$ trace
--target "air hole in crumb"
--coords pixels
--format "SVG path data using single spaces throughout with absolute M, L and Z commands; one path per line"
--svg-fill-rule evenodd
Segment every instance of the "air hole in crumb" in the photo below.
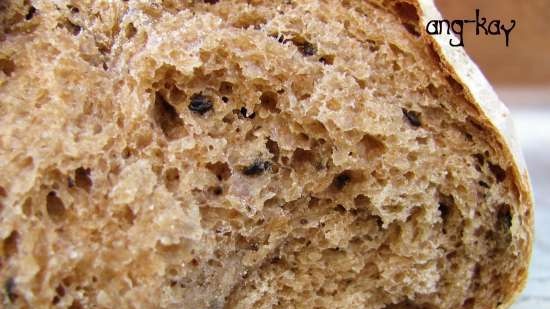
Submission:
M 63 287 L 64 286 L 60 284 L 56 287 L 55 292 L 56 290 L 56 294 L 54 297 L 52 301 L 52 304 L 57 304 L 65 295 L 65 288 Z
M 248 113 L 248 111 L 245 107 L 241 107 L 241 109 L 239 111 L 239 117 L 247 118 L 250 119 L 254 119 L 256 114 L 255 112 Z
M 359 154 L 364 158 L 370 160 L 378 157 L 385 153 L 386 149 L 386 145 L 378 138 L 369 134 L 365 134 L 361 140 L 358 145 Z
M 90 176 L 91 172 L 90 168 L 86 168 L 80 167 L 75 170 L 75 185 L 80 188 L 84 189 L 85 191 L 90 192 L 93 183 Z
M 229 166 L 226 162 L 216 162 L 214 163 L 207 163 L 205 168 L 209 169 L 220 181 L 228 180 L 231 175 L 231 170 Z
M 391 213 L 397 213 L 402 211 L 404 206 L 400 204 L 393 204 L 391 205 L 383 205 L 382 208 L 385 211 Z
M 443 233 L 446 234 L 447 232 L 447 226 L 450 219 L 453 213 L 454 201 L 454 197 L 450 195 L 446 195 L 441 193 L 439 193 L 439 201 L 438 210 L 439 210 L 443 225 Z
M 0 59 L 0 69 L 5 75 L 10 76 L 15 70 L 15 64 L 12 60 L 8 59 Z
M 478 184 L 482 187 L 486 188 L 490 188 L 490 185 L 488 184 L 484 181 L 480 180 L 479 182 L 478 180 Z
M 236 118 L 235 117 L 233 113 L 229 113 L 227 114 L 222 118 L 222 122 L 228 124 L 232 124 Z
M 483 155 L 484 154 L 476 153 L 478 154 L 474 154 L 473 156 L 482 167 L 485 163 L 485 159 Z
M 344 213 L 346 212 L 346 208 L 343 205 L 339 204 L 333 209 L 337 212 L 340 213 Z
M 406 29 L 412 34 L 419 37 L 419 32 L 417 28 L 418 20 L 419 22 L 419 17 L 415 6 L 409 3 L 405 2 L 399 2 L 394 5 L 394 9 L 397 13 Z
M 407 159 L 412 162 L 413 162 L 417 161 L 418 157 L 418 153 L 414 152 L 411 152 L 407 154 Z
M 366 81 L 362 79 L 360 79 L 356 77 L 354 77 L 354 79 L 361 89 L 365 89 L 366 87 Z
M 6 259 L 8 259 L 17 253 L 18 249 L 19 237 L 20 239 L 19 233 L 16 231 L 12 231 L 8 237 L 3 241 L 3 252 Z
M 75 6 L 71 5 L 67 5 L 67 7 L 70 11 L 71 13 L 76 14 L 80 12 L 79 8 Z
M 261 29 L 262 27 L 266 22 L 266 21 L 265 17 L 254 12 L 249 12 L 251 13 L 245 13 L 238 17 L 238 19 L 231 25 L 237 28 L 248 29 L 246 28 L 252 27 L 257 30 Z
M 260 97 L 261 106 L 262 106 L 271 112 L 278 113 L 281 111 L 277 107 L 277 94 L 271 91 L 266 91 L 265 93 L 264 91 Z
M 219 0 L 202 0 L 205 2 L 203 3 L 211 4 L 211 5 L 215 4 L 219 2 Z
M 221 94 L 226 95 L 232 94 L 233 90 L 233 84 L 229 82 L 223 81 L 220 84 L 219 91 Z
M 58 27 L 64 28 L 70 33 L 75 36 L 79 34 L 80 33 L 82 28 L 79 25 L 75 24 L 68 19 L 66 19 L 63 23 L 58 25 Z
M 65 287 L 64 289 L 63 285 L 59 284 L 56 288 L 55 290 L 57 295 L 61 297 L 64 297 L 65 295 Z
M 414 127 L 420 127 L 421 125 L 421 115 L 419 112 L 415 111 L 408 110 L 404 108 L 402 110 L 403 114 L 410 124 Z
M 215 187 L 210 187 L 209 190 L 210 193 L 217 196 L 221 195 L 223 192 L 223 191 L 222 187 L 218 186 L 213 186 Z
M 394 8 L 397 13 L 402 20 L 409 22 L 417 23 L 419 21 L 419 17 L 415 6 L 409 3 L 405 2 L 399 2 L 394 5 Z
M 499 206 L 497 214 L 496 230 L 497 234 L 497 249 L 503 249 L 507 248 L 510 243 L 511 243 L 512 237 L 510 229 L 512 225 L 512 215 L 510 206 L 506 204 L 503 204 Z
M 25 16 L 25 19 L 28 20 L 32 19 L 36 12 L 37 11 L 35 7 L 33 6 L 32 5 L 29 9 L 29 10 Z
M 469 298 L 465 300 L 462 306 L 463 309 L 470 309 L 474 308 L 476 301 L 475 303 L 475 298 Z
M 32 214 L 33 202 L 31 197 L 27 197 L 25 201 L 22 206 L 22 210 L 25 215 L 25 216 L 30 217 Z
M 342 190 L 347 184 L 351 182 L 352 178 L 351 174 L 349 171 L 345 171 L 336 176 L 333 180 L 332 185 L 335 188 L 339 190 Z
M 326 65 L 333 65 L 335 57 L 334 55 L 324 55 L 318 60 L 322 63 Z
M 81 303 L 77 300 L 73 300 L 73 301 L 69 308 L 67 309 L 84 309 L 84 308 Z
M 278 143 L 270 139 L 268 139 L 266 143 L 266 147 L 268 150 L 273 156 L 273 161 L 277 161 L 279 157 L 279 150 Z
M 307 57 L 315 55 L 317 52 L 317 47 L 313 44 L 307 41 L 295 41 L 293 40 L 294 43 L 297 47 L 301 54 Z
M 446 223 L 448 219 L 450 212 L 451 211 L 450 206 L 445 203 L 440 201 L 439 204 L 438 210 L 439 210 L 441 217 L 444 223 Z
M 315 161 L 315 155 L 313 151 L 309 150 L 305 150 L 301 148 L 297 148 L 293 153 L 291 161 L 291 167 L 296 170 L 299 170 L 305 167 L 305 163 L 309 163 L 313 165 L 314 165 Z
M 451 76 L 447 76 L 446 78 L 449 84 L 452 88 L 455 93 L 463 93 L 463 86 Z
M 121 154 L 123 159 L 127 159 L 131 157 L 132 153 L 132 149 L 130 147 L 126 147 L 122 150 L 122 154 Z
M 175 108 L 164 99 L 160 93 L 157 93 L 156 96 L 153 109 L 153 118 L 164 134 L 169 140 L 177 138 L 182 136 L 183 125 L 183 121 L 179 116 Z
M 137 30 L 134 25 L 133 23 L 130 23 L 126 26 L 125 31 L 125 35 L 127 39 L 130 39 L 134 37 L 137 32 Z
M 362 194 L 358 194 L 354 199 L 354 204 L 356 208 L 361 209 L 366 208 L 371 202 L 370 198 Z
M 52 221 L 57 222 L 62 221 L 65 216 L 65 207 L 62 200 L 59 198 L 55 192 L 52 191 L 48 193 L 46 200 L 46 207 L 48 215 L 52 220 Z
M 489 163 L 489 167 L 495 178 L 499 183 L 505 180 L 506 176 L 506 171 L 499 166 L 501 165 Z
M 13 303 L 17 300 L 18 296 L 16 292 L 15 293 L 16 285 L 14 278 L 11 277 L 7 279 L 4 284 L 4 290 L 9 302 Z
M 403 25 L 407 31 L 411 34 L 416 37 L 419 37 L 420 35 L 420 33 L 418 31 L 417 26 L 409 23 L 403 23 Z
M 167 189 L 172 192 L 176 191 L 179 186 L 179 183 L 180 177 L 178 168 L 168 168 L 165 172 L 165 181 Z

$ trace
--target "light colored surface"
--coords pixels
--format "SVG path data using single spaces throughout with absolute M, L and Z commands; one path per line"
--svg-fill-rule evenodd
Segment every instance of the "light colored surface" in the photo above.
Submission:
M 535 241 L 529 279 L 525 290 L 512 309 L 545 309 L 550 308 L 550 196 L 550 179 L 547 175 L 550 171 L 550 104 L 542 105 L 536 100 L 529 104 L 514 104 L 510 106 L 520 140 L 522 145 L 534 188 L 535 200 Z M 540 101 L 550 101 L 545 98 Z

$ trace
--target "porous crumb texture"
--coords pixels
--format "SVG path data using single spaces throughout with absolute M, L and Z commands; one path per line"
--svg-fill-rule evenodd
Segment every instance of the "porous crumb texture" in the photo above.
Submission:
M 391 1 L 99 1 L 6 1 L 0 1 L 0 275 L 2 308 L 496 308 L 506 303 L 525 277 L 529 241 L 528 214 L 513 167 L 494 130 L 466 98 L 462 87 L 443 70 L 437 55 L 419 34 L 417 14 L 411 3 Z

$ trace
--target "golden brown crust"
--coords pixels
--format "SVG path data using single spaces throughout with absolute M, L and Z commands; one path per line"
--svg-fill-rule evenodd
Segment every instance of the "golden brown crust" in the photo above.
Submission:
M 525 215 L 525 225 L 528 233 L 526 236 L 528 240 L 527 246 L 524 250 L 527 257 L 531 257 L 532 249 L 532 240 L 534 236 L 534 223 L 533 214 L 534 200 L 528 171 L 523 156 L 520 144 L 517 137 L 509 110 L 501 101 L 483 74 L 462 48 L 451 47 L 448 43 L 451 36 L 445 33 L 440 36 L 431 36 L 422 31 L 423 39 L 434 48 L 440 57 L 442 66 L 459 83 L 463 86 L 466 97 L 468 101 L 478 107 L 485 122 L 491 124 L 498 140 L 502 146 L 503 154 L 514 169 L 514 176 L 519 186 L 521 204 L 518 210 Z M 434 4 L 433 0 L 421 0 L 410 2 L 415 4 L 421 17 L 419 23 L 419 27 L 424 27 L 428 21 L 442 18 Z M 516 284 L 513 288 L 513 293 L 503 305 L 503 309 L 511 306 L 524 288 L 527 280 L 527 272 L 521 277 L 517 278 Z M 530 258 L 523 261 L 525 269 L 529 269 Z

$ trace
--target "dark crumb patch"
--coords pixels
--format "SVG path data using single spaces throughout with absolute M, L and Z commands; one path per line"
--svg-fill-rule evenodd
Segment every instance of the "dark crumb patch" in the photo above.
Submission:
M 438 209 L 440 212 L 442 220 L 445 222 L 447 221 L 450 213 L 450 206 L 446 204 L 448 203 L 443 202 L 439 202 L 439 206 Z
M 161 94 L 157 92 L 155 98 L 153 109 L 153 117 L 155 121 L 161 129 L 165 136 L 170 139 L 177 137 L 177 129 L 183 126 L 183 122 L 175 108 L 165 100 Z
M 91 168 L 86 168 L 80 167 L 75 170 L 75 183 L 78 187 L 83 189 L 88 192 L 90 192 L 91 186 L 92 188 L 93 183 L 91 179 Z
M 486 188 L 490 188 L 490 187 L 487 183 L 483 181 L 479 181 L 478 184 L 482 187 Z
M 37 11 L 35 7 L 33 6 L 32 5 L 29 9 L 28 13 L 25 15 L 25 19 L 28 20 L 32 19 L 36 12 Z
M 203 0 L 205 3 L 213 5 L 214 4 L 215 4 L 219 2 L 219 0 Z
M 479 164 L 483 166 L 485 162 L 485 159 L 483 155 L 479 153 L 475 154 L 472 156 L 477 160 Z
M 343 189 L 351 180 L 351 176 L 345 173 L 342 173 L 340 174 L 334 178 L 333 183 L 334 186 L 339 190 Z
M 129 23 L 126 27 L 124 32 L 127 39 L 129 39 L 133 38 L 136 34 L 138 30 L 134 25 L 133 23 Z
M 213 108 L 213 104 L 211 100 L 210 100 L 205 96 L 199 93 L 200 94 L 194 94 L 191 98 L 188 107 L 190 111 L 203 115 L 204 114 Z
M 65 29 L 66 29 L 72 34 L 75 36 L 79 34 L 81 31 L 82 30 L 81 26 L 78 25 L 71 22 L 72 21 L 67 20 L 65 24 L 64 25 Z
M 289 41 L 287 38 L 286 40 L 283 34 L 271 34 L 270 37 L 274 38 L 280 43 L 284 44 Z
M 9 76 L 13 75 L 12 74 L 15 70 L 15 64 L 12 60 L 8 59 L 4 59 L 0 58 L 0 69 L 5 75 Z
M 16 284 L 15 285 L 15 280 L 11 277 L 5 281 L 4 288 L 6 295 L 8 299 L 11 303 L 14 303 L 16 300 L 18 296 L 15 292 Z
M 227 96 L 222 96 L 222 100 L 224 103 L 228 103 L 229 99 Z
M 512 224 L 512 217 L 511 213 L 510 206 L 506 205 L 502 205 L 499 210 L 498 213 L 498 222 L 499 228 L 503 229 L 504 230 L 509 230 Z
M 300 224 L 304 225 L 308 223 L 308 220 L 304 218 L 303 218 L 301 219 L 300 220 Z
M 222 81 L 220 84 L 219 89 L 220 93 L 224 95 L 231 94 L 233 91 L 233 84 L 229 82 L 225 81 Z
M 339 204 L 333 209 L 336 211 L 340 213 L 344 213 L 346 212 L 346 208 L 343 205 Z
M 68 5 L 67 8 L 69 8 L 71 13 L 76 14 L 80 12 L 78 7 L 72 5 Z
M 245 107 L 241 107 L 240 111 L 240 115 L 245 118 L 252 119 L 256 116 L 255 112 L 252 112 L 252 113 L 248 115 L 247 113 L 248 113 L 247 109 Z
M 213 191 L 214 195 L 221 195 L 223 193 L 223 189 L 219 186 L 215 187 L 214 186 Z
M 69 188 L 73 188 L 75 185 L 74 181 L 71 177 L 67 177 L 67 185 Z
M 269 168 L 270 164 L 268 161 L 260 161 L 258 160 L 243 169 L 243 174 L 247 176 L 253 176 L 262 174 L 263 172 Z
M 312 56 L 316 54 L 317 53 L 317 49 L 316 46 L 309 42 L 305 41 L 304 42 L 298 43 L 296 43 L 296 45 L 299 51 L 305 56 Z
M 421 115 L 419 112 L 415 111 L 410 111 L 404 108 L 403 107 L 402 111 L 405 117 L 412 126 L 416 127 L 420 127 L 421 125 L 421 121 L 420 119 Z
M 506 172 L 497 164 L 493 164 L 489 163 L 489 167 L 491 172 L 492 172 L 496 179 L 499 183 L 505 180 L 506 176 Z
M 513 219 L 511 211 L 510 206 L 506 204 L 502 204 L 498 209 L 496 227 L 495 225 L 496 235 L 496 250 L 505 250 L 510 244 L 512 240 L 512 237 L 510 229 L 512 225 L 512 219 Z

